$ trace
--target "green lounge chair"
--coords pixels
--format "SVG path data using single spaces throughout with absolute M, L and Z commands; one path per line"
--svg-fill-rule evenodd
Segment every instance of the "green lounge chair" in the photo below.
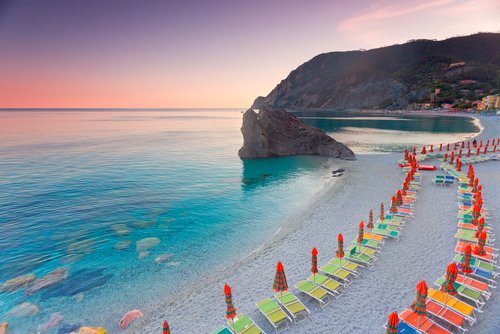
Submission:
M 469 287 L 456 282 L 455 281 L 454 286 L 459 295 L 473 303 L 473 307 L 474 306 L 479 310 L 484 306 L 485 302 L 482 297 L 482 293 L 478 291 Z M 434 284 L 440 288 L 443 283 L 445 283 L 445 279 L 446 278 L 442 277 L 437 280 Z
M 321 307 L 325 307 L 330 301 L 331 293 L 325 289 L 307 280 L 303 280 L 298 282 L 295 286 L 299 291 L 309 296 L 319 302 Z
M 339 282 L 332 279 L 324 275 L 320 274 L 315 274 L 317 275 L 312 275 L 307 279 L 310 281 L 321 286 L 329 291 L 338 295 L 342 294 L 341 293 L 340 290 L 342 285 Z
M 320 271 L 339 280 L 340 280 L 341 284 L 348 286 L 351 282 L 352 277 L 356 277 L 356 274 L 345 269 L 331 264 L 325 264 L 319 268 Z
M 223 326 L 211 332 L 211 334 L 233 334 L 233 332 L 231 330 L 224 326 Z
M 347 252 L 349 252 L 353 249 L 356 248 L 356 252 L 365 254 L 373 258 L 375 258 L 375 256 L 377 252 L 373 249 L 367 247 L 361 246 L 360 246 L 357 244 L 352 244 L 347 247 Z
M 240 313 L 237 317 L 234 318 L 234 323 L 233 320 L 228 320 L 228 326 L 234 333 L 239 334 L 266 334 L 260 327 L 256 325 L 252 319 Z
M 264 315 L 274 328 L 277 334 L 280 327 L 282 331 L 283 330 L 289 328 L 292 321 L 281 307 L 273 299 L 267 298 L 255 304 L 263 315 Z
M 466 241 L 473 242 L 477 242 L 477 238 L 475 238 L 475 233 L 477 232 L 473 230 L 463 229 L 459 228 L 455 234 L 455 238 Z M 496 239 L 491 239 L 489 234 L 487 240 L 486 244 L 491 246 L 491 241 L 493 241 Z
M 399 240 L 399 236 L 400 232 L 399 231 L 391 230 L 388 227 L 387 229 L 387 225 L 379 224 L 373 228 L 371 232 L 375 234 L 382 235 L 382 236 L 394 238 L 394 239 Z
M 488 272 L 492 273 L 496 275 L 495 268 L 496 268 L 494 264 L 489 262 L 483 261 L 474 257 L 472 257 L 470 263 L 471 266 L 476 267 Z M 459 254 L 455 254 L 454 261 L 460 264 L 463 258 L 463 255 Z
M 340 259 L 336 257 L 327 262 L 330 264 L 339 267 L 341 267 L 356 274 L 359 274 L 357 270 L 359 268 L 359 264 L 343 259 Z
M 375 260 L 375 258 L 363 253 L 357 252 L 357 248 L 352 248 L 351 251 L 346 254 L 345 255 L 344 259 L 353 261 L 362 265 L 367 266 L 372 266 Z
M 362 243 L 361 244 L 363 248 L 366 247 L 367 247 L 376 251 L 376 252 L 380 252 L 382 247 L 382 245 L 377 241 L 368 239 L 364 239 Z M 357 243 L 357 240 L 353 240 L 352 243 Z
M 278 293 L 274 295 L 275 298 L 282 307 L 291 315 L 294 322 L 298 323 L 304 320 L 306 320 L 310 312 L 300 300 L 293 294 L 289 292 L 285 292 L 281 293 Z

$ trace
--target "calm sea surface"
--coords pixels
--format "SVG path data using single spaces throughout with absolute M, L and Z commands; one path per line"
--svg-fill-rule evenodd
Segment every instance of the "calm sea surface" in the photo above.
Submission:
M 93 319 L 120 318 L 125 311 L 143 306 L 160 297 L 165 298 L 187 283 L 226 267 L 257 248 L 284 224 L 311 204 L 309 199 L 321 190 L 329 179 L 334 161 L 319 157 L 290 157 L 242 162 L 236 154 L 243 141 L 240 133 L 241 113 L 237 110 L 99 111 L 44 111 L 0 111 L 0 283 L 21 275 L 32 274 L 39 278 L 58 268 L 67 269 L 67 278 L 53 286 L 34 291 L 10 285 L 0 292 L 0 322 L 7 319 L 11 324 L 9 333 L 33 332 L 55 312 L 61 312 L 67 322 L 89 323 Z M 414 143 L 440 143 L 467 137 L 477 130 L 472 121 L 466 118 L 361 116 L 316 113 L 299 115 L 308 123 L 322 128 L 350 146 L 358 153 L 390 152 Z M 15 306 L 23 303 L 33 303 L 39 310 L 35 316 L 15 317 Z M 100 324 L 116 330 L 116 322 Z

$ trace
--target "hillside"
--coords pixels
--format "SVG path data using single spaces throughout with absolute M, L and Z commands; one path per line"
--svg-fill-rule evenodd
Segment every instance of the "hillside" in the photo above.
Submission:
M 500 89 L 500 33 L 480 33 L 474 35 L 452 38 L 441 41 L 425 40 L 416 40 L 403 44 L 363 51 L 332 52 L 318 55 L 295 69 L 265 97 L 258 97 L 252 107 L 259 108 L 264 104 L 292 109 L 318 108 L 323 109 L 397 109 L 406 108 L 415 103 L 431 103 L 436 106 L 446 103 L 470 103 L 486 95 L 498 93 Z

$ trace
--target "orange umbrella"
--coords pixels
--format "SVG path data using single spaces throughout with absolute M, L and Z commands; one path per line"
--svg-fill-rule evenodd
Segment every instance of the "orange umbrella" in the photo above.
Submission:
M 386 334 L 396 334 L 398 333 L 398 329 L 399 319 L 398 315 L 395 311 L 391 313 L 388 318 L 388 322 L 386 327 L 387 329 Z
M 163 334 L 169 334 L 171 333 L 168 322 L 166 321 L 164 321 L 163 326 Z
M 276 271 L 273 287 L 273 288 L 276 292 L 280 292 L 282 294 L 283 291 L 287 291 L 288 290 L 288 286 L 287 282 L 283 265 L 281 261 L 277 262 Z

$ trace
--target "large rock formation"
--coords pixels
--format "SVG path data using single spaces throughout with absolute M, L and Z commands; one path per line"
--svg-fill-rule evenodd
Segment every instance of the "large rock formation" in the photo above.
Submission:
M 476 100 L 482 97 L 483 92 L 500 91 L 500 33 L 482 33 L 469 36 L 453 38 L 441 41 L 423 40 L 410 41 L 404 44 L 363 51 L 331 52 L 318 55 L 295 69 L 265 97 L 257 97 L 251 107 L 257 109 L 266 104 L 279 108 L 298 109 L 399 109 L 423 102 L 448 103 L 462 99 Z M 439 94 L 434 94 L 436 88 L 440 89 Z
M 351 160 L 355 159 L 354 153 L 346 146 L 327 135 L 321 130 L 307 125 L 297 118 L 283 110 L 275 109 L 265 106 L 260 109 L 258 113 L 251 109 L 247 110 L 243 116 L 243 124 L 241 129 L 244 140 L 244 144 L 237 154 L 243 159 L 260 158 L 278 156 L 301 155 L 319 155 Z

